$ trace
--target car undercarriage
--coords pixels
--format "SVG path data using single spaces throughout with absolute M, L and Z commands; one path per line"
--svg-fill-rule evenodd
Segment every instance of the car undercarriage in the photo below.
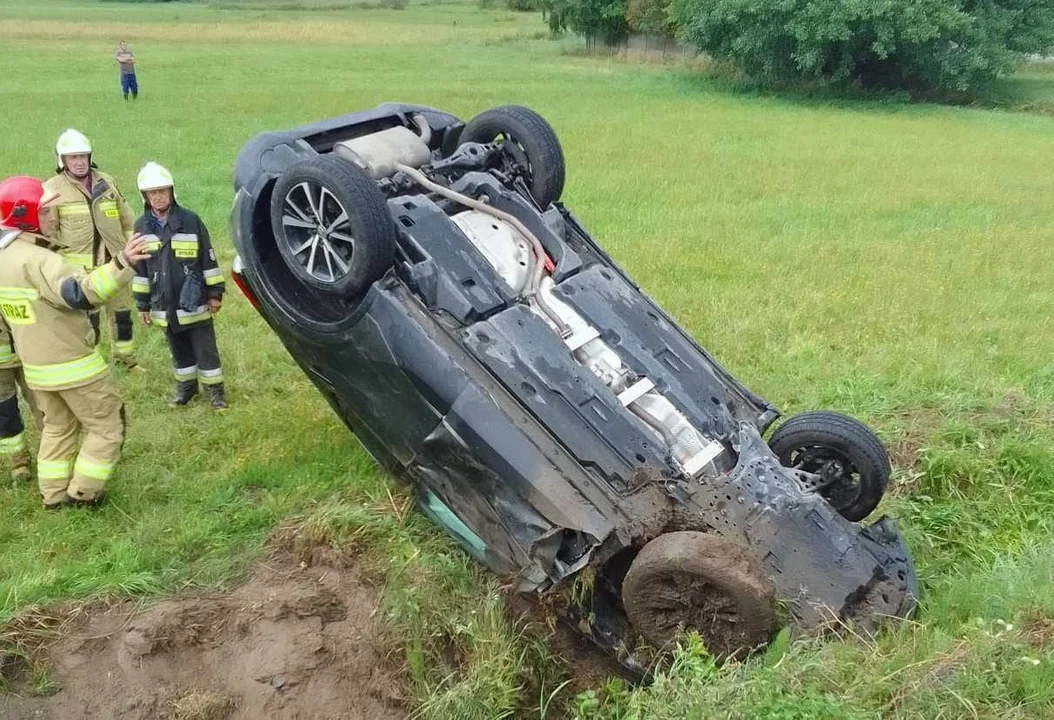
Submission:
M 783 622 L 807 631 L 849 624 L 868 630 L 912 612 L 918 593 L 912 563 L 892 519 L 858 525 L 878 504 L 889 475 L 889 459 L 876 435 L 854 419 L 824 410 L 791 417 L 764 439 L 780 413 L 737 381 L 615 264 L 561 200 L 565 174 L 563 154 L 553 129 L 537 114 L 515 105 L 491 109 L 464 123 L 453 115 L 421 106 L 391 104 L 251 139 L 238 155 L 231 226 L 238 253 L 234 278 L 321 393 L 379 463 L 413 487 L 421 508 L 479 562 L 526 594 L 567 598 L 559 607 L 568 621 L 631 668 L 641 669 L 649 652 L 665 648 L 685 631 L 697 630 L 715 656 L 739 655 L 767 642 Z

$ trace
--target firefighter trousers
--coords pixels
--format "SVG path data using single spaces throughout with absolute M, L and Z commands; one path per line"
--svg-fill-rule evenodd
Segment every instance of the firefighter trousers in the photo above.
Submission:
M 103 307 L 90 313 L 97 343 L 100 335 L 100 314 L 104 309 L 107 316 L 111 349 L 115 360 L 127 366 L 133 366 L 137 364 L 134 353 L 133 335 L 132 294 L 130 286 L 120 289 Z M 113 254 L 106 246 L 99 248 L 95 265 L 102 265 L 113 259 Z
M 136 364 L 135 360 L 133 334 L 133 315 L 131 310 L 130 293 L 130 288 L 122 288 L 104 307 L 107 316 L 109 331 L 109 337 L 114 358 L 128 365 Z M 95 333 L 95 342 L 98 343 L 100 338 L 100 315 L 103 310 L 94 310 L 89 313 Z
M 0 454 L 7 457 L 28 451 L 24 430 L 24 425 L 18 405 L 17 394 L 19 388 L 37 427 L 41 428 L 42 418 L 32 392 L 25 383 L 24 374 L 21 367 L 0 369 Z
M 203 323 L 175 330 L 169 327 L 166 334 L 172 357 L 174 373 L 178 382 L 190 382 L 199 381 L 203 384 L 221 384 L 223 380 L 220 357 L 217 345 L 213 321 L 209 320 Z
M 53 505 L 63 501 L 66 494 L 75 499 L 89 501 L 98 496 L 111 476 L 121 453 L 125 431 L 124 407 L 117 389 L 108 374 L 81 387 L 58 391 L 35 390 L 37 400 L 44 417 L 37 467 L 39 487 L 45 505 Z M 78 435 L 82 441 L 78 452 Z

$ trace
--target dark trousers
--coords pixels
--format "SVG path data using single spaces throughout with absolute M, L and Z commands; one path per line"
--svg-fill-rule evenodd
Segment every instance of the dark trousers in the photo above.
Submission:
M 8 456 L 27 452 L 27 447 L 22 416 L 18 407 L 17 393 L 20 388 L 23 398 L 38 429 L 42 427 L 43 419 L 32 391 L 26 385 L 22 367 L 0 369 L 0 456 Z
M 111 311 L 111 327 L 112 335 L 110 339 L 118 349 L 123 344 L 128 347 L 133 339 L 133 324 L 130 310 Z M 100 321 L 100 310 L 93 310 L 88 313 L 94 334 L 94 341 L 97 346 L 101 338 Z
M 137 95 L 138 91 L 137 79 L 134 72 L 130 73 L 121 74 L 121 82 L 122 94 L 126 96 L 126 98 L 130 91 L 134 99 Z
M 220 357 L 217 346 L 213 321 L 209 321 L 185 328 L 168 328 L 166 333 L 173 360 L 173 366 L 176 379 L 181 382 L 192 382 L 198 380 L 205 385 L 223 383 Z

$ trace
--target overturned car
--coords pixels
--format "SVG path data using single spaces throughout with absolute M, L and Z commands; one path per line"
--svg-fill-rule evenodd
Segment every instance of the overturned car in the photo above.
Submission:
M 878 505 L 890 471 L 883 444 L 863 424 L 833 412 L 812 412 L 792 417 L 763 439 L 780 413 L 733 378 L 611 260 L 560 200 L 566 170 L 559 142 L 549 123 L 523 106 L 491 108 L 466 122 L 433 108 L 388 103 L 373 109 L 252 138 L 237 155 L 231 229 L 237 252 L 233 277 L 317 388 L 377 461 L 414 486 L 422 510 L 451 534 L 470 555 L 522 591 L 554 597 L 568 620 L 631 668 L 687 631 L 696 630 L 717 656 L 737 655 L 767 642 L 782 621 L 808 630 L 846 622 L 866 628 L 913 611 L 917 589 L 913 567 L 894 523 L 886 517 L 868 526 L 857 524 Z

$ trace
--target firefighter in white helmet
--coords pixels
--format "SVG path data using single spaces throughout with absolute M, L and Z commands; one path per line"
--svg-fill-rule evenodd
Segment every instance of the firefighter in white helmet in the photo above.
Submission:
M 156 162 L 149 162 L 139 172 L 137 183 L 144 200 L 144 214 L 135 221 L 134 231 L 143 235 L 152 256 L 138 264 L 132 286 L 137 308 L 144 324 L 153 324 L 165 329 L 172 357 L 177 386 L 170 405 L 185 406 L 198 392 L 200 382 L 213 408 L 221 411 L 227 407 L 223 376 L 212 316 L 219 312 L 225 287 L 223 273 L 218 266 L 207 228 L 199 216 L 176 203 L 173 175 Z
M 93 161 L 92 147 L 87 137 L 75 129 L 68 129 L 60 135 L 56 144 L 57 173 L 45 182 L 45 188 L 56 196 L 59 225 L 54 241 L 67 261 L 89 270 L 105 264 L 118 255 L 133 232 L 135 213 L 123 196 L 111 176 L 98 170 Z M 132 314 L 129 292 L 124 289 L 105 305 L 114 360 L 127 367 L 135 367 L 137 363 L 134 351 Z M 99 310 L 90 313 L 98 342 L 99 335 Z

